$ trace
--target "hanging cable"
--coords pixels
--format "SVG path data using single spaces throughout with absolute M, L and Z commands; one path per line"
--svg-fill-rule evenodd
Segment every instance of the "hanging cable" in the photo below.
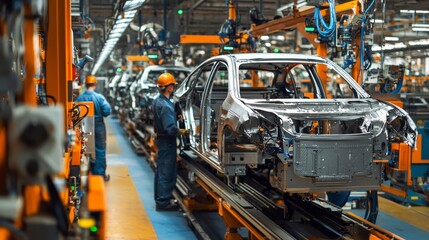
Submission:
M 368 65 L 367 63 L 365 67 L 364 65 L 365 61 L 365 32 L 368 20 L 369 20 L 369 17 L 367 15 L 370 9 L 371 9 L 375 2 L 375 0 L 372 0 L 371 2 L 365 10 L 361 20 L 361 25 L 360 44 L 360 68 L 361 74 L 360 74 L 362 82 L 364 82 L 364 75 L 363 73 L 365 69 L 368 69 Z
M 335 32 L 336 28 L 336 19 L 335 4 L 333 0 L 328 0 L 329 7 L 330 21 L 328 26 L 320 12 L 320 7 L 316 7 L 315 10 L 314 17 L 316 25 L 317 30 L 319 35 L 324 38 L 328 38 L 332 36 Z M 320 24 L 322 25 L 324 29 L 322 31 Z

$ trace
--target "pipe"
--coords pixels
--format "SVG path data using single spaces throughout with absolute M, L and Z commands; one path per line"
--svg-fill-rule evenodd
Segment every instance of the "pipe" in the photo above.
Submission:
M 163 0 L 163 26 L 166 31 L 168 30 L 167 25 L 167 0 Z

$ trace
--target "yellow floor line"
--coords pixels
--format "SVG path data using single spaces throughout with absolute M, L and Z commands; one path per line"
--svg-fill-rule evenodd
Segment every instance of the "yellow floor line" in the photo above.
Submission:
M 429 209 L 426 207 L 407 207 L 391 201 L 382 197 L 379 197 L 379 209 L 384 213 L 388 214 L 408 223 L 425 231 L 429 231 L 429 226 L 428 228 L 429 220 Z
M 120 147 L 118 143 L 114 133 L 111 127 L 108 122 L 108 121 L 105 120 L 106 128 L 106 145 L 107 143 L 106 149 L 107 147 L 106 152 L 108 154 L 121 154 L 122 152 Z
M 106 183 L 106 197 L 108 206 L 107 217 L 107 239 L 112 240 L 120 240 L 124 239 L 131 240 L 140 239 L 144 240 L 146 239 L 150 240 L 157 239 L 156 233 L 150 220 L 146 213 L 128 170 L 128 167 L 124 165 L 116 165 L 114 166 L 109 166 L 109 173 L 111 177 L 110 181 Z

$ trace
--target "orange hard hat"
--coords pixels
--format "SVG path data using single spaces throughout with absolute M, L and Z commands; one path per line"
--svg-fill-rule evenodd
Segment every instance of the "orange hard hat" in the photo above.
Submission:
M 173 75 L 169 73 L 164 73 L 159 76 L 157 83 L 159 87 L 163 87 L 167 86 L 171 84 L 177 84 L 177 83 Z
M 97 81 L 95 76 L 91 75 L 89 75 L 86 77 L 85 84 L 96 84 Z

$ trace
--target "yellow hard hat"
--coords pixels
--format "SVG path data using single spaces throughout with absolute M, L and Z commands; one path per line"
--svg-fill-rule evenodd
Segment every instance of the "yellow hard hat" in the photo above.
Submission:
M 171 84 L 177 84 L 177 83 L 173 75 L 169 73 L 164 73 L 159 76 L 157 83 L 159 87 L 163 87 L 167 86 Z
M 86 77 L 85 84 L 96 84 L 97 81 L 95 76 L 91 75 L 89 75 Z

